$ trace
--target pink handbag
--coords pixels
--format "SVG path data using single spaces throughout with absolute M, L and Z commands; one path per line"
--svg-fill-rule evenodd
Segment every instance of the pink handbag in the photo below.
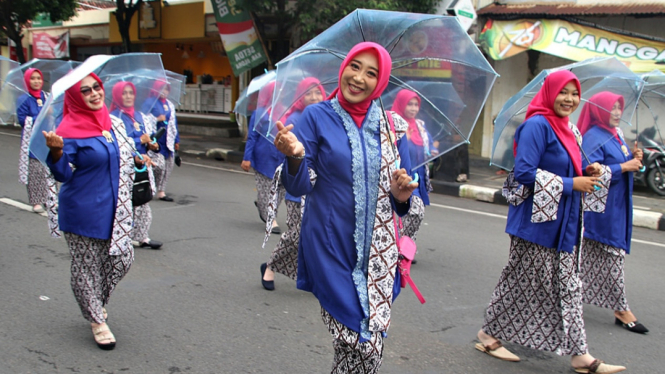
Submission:
M 400 236 L 396 221 L 395 223 L 395 230 L 397 241 L 397 245 L 399 252 L 399 259 L 398 266 L 401 276 L 401 288 L 405 288 L 407 283 L 410 285 L 416 296 L 423 305 L 426 302 L 424 298 L 413 281 L 410 274 L 410 269 L 417 249 L 414 241 L 408 236 Z M 402 226 L 401 217 L 399 220 L 400 229 Z

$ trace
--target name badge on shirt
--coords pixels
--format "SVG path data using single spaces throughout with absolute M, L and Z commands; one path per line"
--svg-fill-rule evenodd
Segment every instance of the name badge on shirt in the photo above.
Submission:
M 40 98 L 36 100 L 38 106 L 41 107 L 43 106 L 43 102 L 42 102 L 41 98 Z
M 163 107 L 165 111 L 168 111 L 168 107 L 165 103 L 163 106 Z
M 113 139 L 111 133 L 108 131 L 104 130 L 103 132 L 102 130 L 102 135 L 106 138 L 107 142 L 112 143 L 113 141 Z
M 140 130 L 140 126 L 138 122 L 135 121 L 133 124 L 136 131 L 139 131 Z
M 629 154 L 628 149 L 624 144 L 623 146 L 622 144 L 621 149 L 625 156 L 628 156 Z

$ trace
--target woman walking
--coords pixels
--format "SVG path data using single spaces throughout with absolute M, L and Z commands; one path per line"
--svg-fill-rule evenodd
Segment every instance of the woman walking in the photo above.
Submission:
M 294 280 L 297 278 L 297 257 L 302 217 L 301 208 L 301 197 L 290 195 L 287 190 L 285 198 L 285 203 L 287 210 L 287 229 L 281 236 L 277 245 L 273 250 L 269 261 L 261 265 L 262 283 L 263 287 L 267 290 L 274 290 L 274 273 L 278 272 Z M 295 98 L 296 100 L 292 108 L 285 114 L 283 123 L 296 125 L 304 109 L 308 106 L 322 101 L 325 96 L 325 92 L 319 80 L 313 77 L 309 77 L 302 80 L 296 88 Z
M 34 68 L 30 68 L 25 71 L 24 76 L 25 83 L 28 88 L 28 93 L 21 96 L 18 100 L 17 117 L 22 129 L 21 147 L 19 161 L 19 181 L 27 187 L 29 203 L 33 207 L 33 211 L 37 213 L 43 213 L 47 202 L 50 191 L 48 178 L 50 178 L 48 170 L 39 162 L 32 152 L 29 151 L 29 145 L 33 130 L 33 124 L 40 112 L 46 99 L 45 93 L 42 91 L 43 83 L 43 77 L 41 71 Z
M 50 151 L 47 158 L 47 164 L 56 179 L 62 183 L 59 198 L 59 225 L 64 234 L 72 257 L 71 268 L 71 286 L 84 318 L 90 322 L 95 340 L 100 349 L 109 350 L 115 348 L 116 340 L 106 322 L 107 316 L 105 308 L 115 287 L 128 271 L 134 259 L 134 254 L 129 235 L 132 227 L 131 194 L 134 166 L 131 147 L 123 136 L 115 136 L 125 129 L 121 121 L 112 121 L 104 102 L 104 92 L 101 80 L 94 74 L 90 74 L 67 90 L 65 94 L 62 121 L 55 132 L 43 132 Z
M 275 86 L 274 81 L 261 88 L 257 101 L 257 107 L 250 121 L 247 139 L 241 168 L 245 171 L 249 172 L 251 166 L 255 171 L 255 180 L 257 192 L 257 200 L 254 202 L 258 210 L 260 219 L 265 223 L 268 218 L 268 211 L 271 197 L 270 190 L 271 183 L 276 169 L 284 161 L 284 156 L 263 136 L 254 128 L 268 128 L 264 124 L 268 123 L 271 111 L 272 99 Z M 275 216 L 279 206 L 284 199 L 285 193 L 283 186 L 280 186 L 278 200 L 275 207 Z M 281 233 L 276 221 L 273 221 L 272 233 L 277 234 Z
M 167 99 L 170 92 L 170 85 L 162 81 L 158 81 L 154 84 L 152 92 L 160 95 L 156 103 L 150 107 L 154 100 L 148 100 L 144 105 L 142 112 L 146 114 L 146 127 L 155 128 L 155 131 L 166 127 L 166 134 L 157 140 L 159 147 L 158 151 L 149 153 L 154 165 L 154 175 L 157 192 L 156 197 L 163 201 L 172 202 L 173 198 L 165 194 L 167 184 L 174 167 L 175 161 L 175 154 L 179 149 L 179 134 L 175 110 L 175 107 L 171 101 Z
M 112 93 L 112 102 L 110 110 L 110 114 L 113 118 L 121 120 L 124 125 L 127 136 L 131 138 L 134 142 L 136 150 L 142 157 L 134 156 L 134 163 L 140 167 L 146 166 L 153 194 L 155 191 L 155 182 L 151 160 L 147 154 L 149 149 L 156 152 L 160 147 L 155 143 L 153 144 L 151 139 L 145 128 L 143 114 L 135 109 L 136 88 L 132 82 L 119 82 L 113 86 Z M 132 240 L 138 242 L 141 248 L 161 249 L 162 243 L 149 238 L 149 231 L 152 221 L 152 212 L 149 203 L 138 206 L 133 206 L 133 222 L 134 224 L 131 235 Z
M 582 309 L 582 288 L 579 272 L 579 248 L 582 230 L 581 211 L 581 192 L 594 192 L 594 186 L 601 187 L 596 176 L 583 176 L 580 147 L 581 136 L 568 117 L 579 106 L 581 91 L 579 81 L 573 73 L 564 70 L 550 74 L 528 108 L 525 122 L 516 130 L 514 138 L 514 180 L 521 185 L 523 199 L 510 205 L 506 230 L 511 239 L 508 265 L 504 268 L 486 311 L 484 323 L 478 335 L 477 349 L 499 359 L 510 361 L 520 361 L 517 357 L 501 345 L 500 339 L 531 348 L 563 355 L 571 355 L 572 368 L 579 373 L 615 373 L 626 369 L 622 366 L 609 365 L 589 355 Z M 600 175 L 600 165 L 593 164 L 586 167 L 586 174 Z
M 314 293 L 320 302 L 322 318 L 333 338 L 334 356 L 332 373 L 377 373 L 382 362 L 383 339 L 390 325 L 392 302 L 399 292 L 400 277 L 397 271 L 398 251 L 396 244 L 394 214 L 403 215 L 409 210 L 411 193 L 418 186 L 405 171 L 410 169 L 407 142 L 393 143 L 386 115 L 374 101 L 386 89 L 391 69 L 391 59 L 387 51 L 377 43 L 363 42 L 351 49 L 340 67 L 338 86 L 327 101 L 307 107 L 295 128 L 291 125 L 284 127 L 279 121 L 275 144 L 286 157 L 281 179 L 289 193 L 297 196 L 306 195 L 298 257 L 297 288 Z M 401 117 L 393 114 L 392 121 L 398 137 L 402 136 L 408 126 Z M 310 182 L 310 169 L 317 175 L 316 184 Z M 401 170 L 396 167 L 401 160 Z
M 589 158 L 589 162 L 597 162 L 604 166 L 603 180 L 604 188 L 587 196 L 588 208 L 584 215 L 585 230 L 581 264 L 584 289 L 583 302 L 614 310 L 615 323 L 633 332 L 646 334 L 649 330 L 636 319 L 629 307 L 625 292 L 624 266 L 626 254 L 630 254 L 630 247 L 632 232 L 632 212 L 633 172 L 640 170 L 643 153 L 641 149 L 636 148 L 631 152 L 619 128 L 624 106 L 624 97 L 610 92 L 600 92 L 590 98 L 583 108 L 578 124 L 584 140 L 583 146 Z
M 403 224 L 402 235 L 408 236 L 415 240 L 421 224 L 424 218 L 425 206 L 429 206 L 429 193 L 433 190 L 431 185 L 428 166 L 425 162 L 434 156 L 438 154 L 438 141 L 434 141 L 426 129 L 424 121 L 416 118 L 419 112 L 421 104 L 420 98 L 415 92 L 405 89 L 401 89 L 397 94 L 391 110 L 398 114 L 405 119 L 409 126 L 406 133 L 408 141 L 411 164 L 416 165 L 422 164 L 415 172 L 419 175 L 421 183 L 419 184 L 418 193 L 413 196 L 410 209 L 407 215 L 403 219 Z

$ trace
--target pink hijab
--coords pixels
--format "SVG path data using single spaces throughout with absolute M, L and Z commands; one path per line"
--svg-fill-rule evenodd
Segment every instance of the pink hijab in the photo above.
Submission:
M 581 152 L 575 136 L 568 125 L 569 121 L 569 117 L 561 117 L 556 114 L 554 110 L 554 103 L 559 93 L 570 81 L 574 82 L 578 91 L 581 96 L 581 89 L 579 81 L 573 73 L 567 70 L 561 70 L 548 75 L 545 79 L 542 87 L 532 100 L 528 107 L 525 120 L 537 115 L 543 115 L 548 122 L 571 158 L 576 174 L 580 176 L 583 175 L 582 168 Z M 514 153 L 516 155 L 517 145 L 515 142 L 514 147 Z
M 377 86 L 369 97 L 360 103 L 352 104 L 345 99 L 338 86 L 327 99 L 337 97 L 341 107 L 349 113 L 356 125 L 360 128 L 372 101 L 378 98 L 383 92 L 388 84 L 392 66 L 392 60 L 385 48 L 378 44 L 373 42 L 362 42 L 355 45 L 349 52 L 340 67 L 338 79 L 341 81 L 343 71 L 358 54 L 365 52 L 373 52 L 377 58 L 379 71 L 378 73 Z
M 423 144 L 423 140 L 420 134 L 415 118 L 409 119 L 406 118 L 404 113 L 409 102 L 414 98 L 416 98 L 420 107 L 421 103 L 421 98 L 414 92 L 410 90 L 406 89 L 402 89 L 397 94 L 393 104 L 391 110 L 398 114 L 406 120 L 409 125 L 408 132 L 410 139 L 415 145 L 422 146 Z
M 119 82 L 114 85 L 112 92 L 112 101 L 110 109 L 112 113 L 115 109 L 119 109 L 123 112 L 127 114 L 133 119 L 135 110 L 134 106 L 128 107 L 123 106 L 123 100 L 122 95 L 124 90 L 126 86 L 131 86 L 131 87 L 136 95 L 136 89 L 134 84 L 130 82 Z
M 272 100 L 276 83 L 275 81 L 271 81 L 264 86 L 260 89 L 257 101 L 257 108 L 268 108 L 269 112 L 272 104 Z
M 298 98 L 296 102 L 292 106 L 283 116 L 282 120 L 283 124 L 291 114 L 295 112 L 302 112 L 306 106 L 304 102 L 305 98 L 305 94 L 311 89 L 316 87 L 320 91 L 323 98 L 325 98 L 325 91 L 323 87 L 318 79 L 313 77 L 309 77 L 304 79 L 297 85 L 296 89 L 295 98 Z
M 583 136 L 592 126 L 598 126 L 613 134 L 616 139 L 621 143 L 616 128 L 609 125 L 611 113 L 610 112 L 616 102 L 619 102 L 623 113 L 625 103 L 623 96 L 605 91 L 593 95 L 583 107 L 578 122 L 578 127 Z
M 87 106 L 80 91 L 81 81 L 79 81 L 70 88 L 66 90 L 63 108 L 63 118 L 56 130 L 56 134 L 64 138 L 81 139 L 102 136 L 102 131 L 110 131 L 112 124 L 107 107 L 104 104 L 101 109 L 94 111 Z M 89 76 L 93 77 L 99 84 L 103 86 L 100 78 L 92 72 Z
M 42 79 L 43 81 L 43 75 L 40 70 L 39 70 L 35 68 L 28 68 L 24 74 L 24 81 L 26 85 L 31 96 L 36 97 L 34 98 L 40 99 L 42 90 L 40 89 L 35 90 L 31 88 L 30 81 L 31 76 L 34 72 L 38 72 Z M 42 86 L 43 88 L 43 84 L 42 82 Z
M 153 83 L 152 91 L 151 89 L 150 96 L 157 96 L 159 100 L 162 104 L 166 104 L 166 98 L 161 98 L 161 93 L 163 88 L 168 85 L 168 82 L 162 81 L 163 80 L 158 80 Z

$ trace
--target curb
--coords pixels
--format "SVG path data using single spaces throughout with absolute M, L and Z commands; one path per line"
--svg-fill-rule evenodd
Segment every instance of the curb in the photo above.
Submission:
M 503 197 L 501 189 L 449 182 L 430 180 L 434 189 L 434 193 L 471 199 L 496 204 L 505 205 L 509 205 L 505 198 Z M 633 226 L 646 228 L 654 230 L 665 231 L 665 216 L 661 213 L 646 211 L 645 210 L 633 209 Z

